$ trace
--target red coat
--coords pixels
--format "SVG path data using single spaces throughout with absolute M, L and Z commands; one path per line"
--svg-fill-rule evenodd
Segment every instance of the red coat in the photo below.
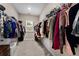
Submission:
M 60 13 L 58 13 L 56 17 L 56 20 L 54 32 L 54 44 L 53 48 L 55 49 L 59 49 L 60 45 L 59 34 L 59 19 Z

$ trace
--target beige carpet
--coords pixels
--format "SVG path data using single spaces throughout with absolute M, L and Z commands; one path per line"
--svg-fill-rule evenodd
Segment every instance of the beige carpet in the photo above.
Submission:
M 45 55 L 43 50 L 38 44 L 38 43 L 33 40 L 24 40 L 24 41 L 19 43 L 16 47 L 15 54 L 14 52 L 14 56 L 44 56 Z

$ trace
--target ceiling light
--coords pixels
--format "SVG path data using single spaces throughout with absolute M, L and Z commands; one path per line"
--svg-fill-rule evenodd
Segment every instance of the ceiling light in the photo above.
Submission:
M 30 6 L 29 8 L 28 6 L 28 10 L 31 10 Z

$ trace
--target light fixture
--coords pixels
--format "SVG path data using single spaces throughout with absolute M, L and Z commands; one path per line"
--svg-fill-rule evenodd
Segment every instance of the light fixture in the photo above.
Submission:
M 29 8 L 28 6 L 28 10 L 31 10 L 30 6 Z

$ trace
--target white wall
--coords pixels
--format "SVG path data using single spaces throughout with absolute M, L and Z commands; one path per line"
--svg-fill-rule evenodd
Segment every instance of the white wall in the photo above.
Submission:
M 26 24 L 26 20 L 29 20 L 34 22 L 34 26 L 35 25 L 39 22 L 39 17 L 38 16 L 34 16 L 30 15 L 20 14 L 19 16 L 19 20 L 22 20 L 23 22 L 24 27 Z
M 9 16 L 14 16 L 18 21 L 18 14 L 16 10 L 12 5 L 13 4 L 7 3 L 3 3 L 0 5 L 2 5 L 6 8 L 5 13 Z
M 46 14 L 49 14 L 52 9 L 53 11 L 53 8 L 57 7 L 55 6 L 60 6 L 60 4 L 52 3 L 51 3 L 47 5 L 43 10 L 40 16 L 39 20 L 42 21 L 45 19 Z

